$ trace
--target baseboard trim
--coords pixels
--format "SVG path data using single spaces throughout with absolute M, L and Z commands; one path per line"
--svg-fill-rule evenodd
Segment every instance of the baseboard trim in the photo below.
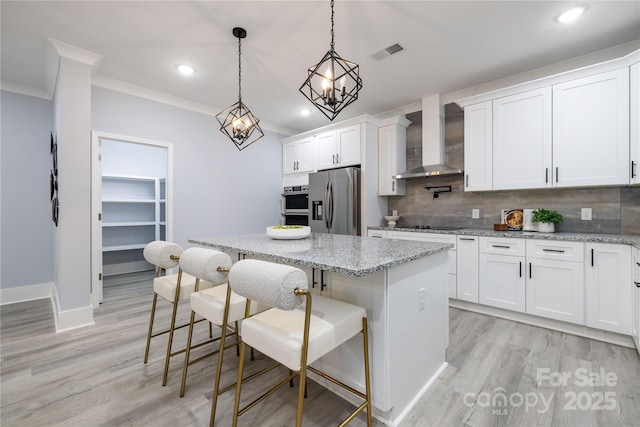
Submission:
M 55 326 L 56 333 L 62 332 L 96 324 L 95 323 L 93 317 L 93 308 L 91 305 L 70 310 L 61 310 L 59 303 L 59 299 L 56 286 L 53 286 L 51 295 Z
M 566 322 L 537 316 L 525 313 L 516 312 L 495 307 L 487 306 L 455 299 L 449 299 L 449 306 L 474 312 L 545 328 L 614 344 L 626 347 L 635 348 L 635 344 L 631 336 Z
M 54 282 L 44 283 L 31 285 L 0 289 L 0 305 L 10 304 L 27 301 L 47 298 L 51 298 L 52 294 L 52 289 L 54 286 Z

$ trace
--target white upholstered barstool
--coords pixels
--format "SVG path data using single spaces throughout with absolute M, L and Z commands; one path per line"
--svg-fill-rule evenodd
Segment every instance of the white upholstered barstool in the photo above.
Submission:
M 298 268 L 257 260 L 242 260 L 233 265 L 229 274 L 229 285 L 234 292 L 246 298 L 248 309 L 253 302 L 260 302 L 273 308 L 244 319 L 241 326 L 242 340 L 234 406 L 233 423 L 235 427 L 240 416 L 297 376 L 300 376 L 296 420 L 296 426 L 302 426 L 302 414 L 307 372 L 309 370 L 327 379 L 364 400 L 340 425 L 348 424 L 361 410 L 366 409 L 368 426 L 372 423 L 368 347 L 368 336 L 366 312 L 364 308 L 320 296 L 309 294 L 306 274 Z M 363 357 L 365 381 L 365 393 L 360 392 L 332 377 L 308 365 L 360 333 L 363 334 Z M 289 368 L 291 374 L 253 401 L 240 409 L 241 393 L 245 351 L 248 345 Z
M 196 277 L 196 281 L 206 281 L 220 286 L 216 286 L 201 290 L 196 285 L 196 290 L 190 296 L 191 314 L 187 339 L 181 386 L 180 397 L 184 397 L 188 369 L 190 365 L 222 351 L 227 333 L 225 318 L 225 312 L 227 296 L 230 291 L 227 285 L 227 274 L 232 264 L 231 258 L 226 254 L 216 250 L 205 248 L 189 248 L 183 252 L 180 261 L 180 267 L 182 271 Z M 193 334 L 196 315 L 222 328 L 221 337 L 196 344 L 192 343 Z M 244 315 L 245 299 L 234 295 L 228 304 L 231 310 L 233 322 Z M 220 348 L 194 360 L 190 360 L 191 350 L 220 339 Z M 237 327 L 235 327 L 230 335 L 237 335 Z M 236 338 L 236 342 L 226 347 L 230 347 L 240 343 Z
M 162 386 L 166 385 L 168 373 L 170 358 L 185 351 L 185 348 L 172 353 L 172 346 L 174 331 L 189 325 L 188 323 L 179 326 L 175 326 L 178 306 L 179 302 L 189 299 L 190 294 L 194 292 L 196 284 L 196 278 L 179 270 L 177 274 L 162 275 L 166 270 L 178 267 L 180 258 L 183 251 L 181 247 L 174 243 L 163 241 L 152 241 L 145 246 L 143 253 L 146 260 L 157 267 L 157 274 L 153 282 L 154 294 L 149 324 L 144 360 L 145 365 L 148 360 L 151 339 L 164 334 L 169 334 L 166 352 Z M 172 315 L 168 329 L 154 333 L 153 328 L 158 296 L 172 304 Z M 202 280 L 199 284 L 199 289 L 211 288 L 213 283 Z

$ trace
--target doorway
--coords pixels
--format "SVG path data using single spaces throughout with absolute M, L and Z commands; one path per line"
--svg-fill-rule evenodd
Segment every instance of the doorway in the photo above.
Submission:
M 172 202 L 173 198 L 173 147 L 170 143 L 99 132 L 92 132 L 92 269 L 91 298 L 94 309 L 102 300 L 104 279 L 151 270 L 155 267 L 145 261 L 142 252 L 147 243 L 153 240 L 173 240 Z

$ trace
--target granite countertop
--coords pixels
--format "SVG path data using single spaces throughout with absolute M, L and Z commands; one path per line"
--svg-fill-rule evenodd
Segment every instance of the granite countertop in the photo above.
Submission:
M 209 237 L 188 239 L 190 243 L 243 253 L 252 256 L 258 256 L 271 261 L 330 271 L 358 277 L 389 268 L 440 252 L 446 251 L 453 246 L 449 244 L 420 242 L 391 239 L 375 239 L 366 237 L 313 233 L 308 238 L 296 240 L 273 240 L 263 233 L 253 234 Z
M 466 228 L 455 230 L 422 229 L 408 228 L 380 227 L 369 227 L 370 230 L 401 231 L 405 232 L 428 233 L 444 234 L 465 235 L 493 237 L 499 237 L 518 238 L 548 240 L 584 242 L 603 243 L 628 244 L 640 248 L 640 235 L 601 234 L 595 233 L 581 233 L 565 232 L 545 233 L 533 232 L 511 231 L 497 231 L 485 229 L 476 229 Z

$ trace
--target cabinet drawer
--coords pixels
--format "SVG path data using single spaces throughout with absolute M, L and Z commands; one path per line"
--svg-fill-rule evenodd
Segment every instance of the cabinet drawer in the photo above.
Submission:
M 584 244 L 580 242 L 548 241 L 542 240 L 527 240 L 526 247 L 526 253 L 528 258 L 551 259 L 578 262 L 584 262 Z
M 526 246 L 526 240 L 522 239 L 491 237 L 480 237 L 479 244 L 479 253 L 515 256 L 525 256 Z

